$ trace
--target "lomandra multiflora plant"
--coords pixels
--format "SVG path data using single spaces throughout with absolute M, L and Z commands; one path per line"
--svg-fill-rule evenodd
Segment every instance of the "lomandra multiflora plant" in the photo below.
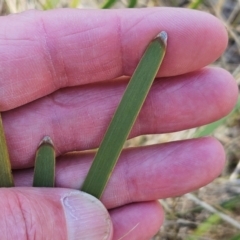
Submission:
M 159 34 L 151 41 L 141 59 L 124 93 L 121 101 L 110 123 L 106 133 L 95 156 L 94 160 L 81 189 L 82 190 L 98 198 L 100 198 L 112 173 L 123 148 L 124 143 L 128 137 L 130 132 L 139 113 L 150 89 L 165 55 L 167 44 L 167 33 L 163 31 Z M 54 145 L 50 137 L 46 136 L 41 142 L 36 152 L 33 185 L 35 187 L 54 187 L 55 183 L 55 154 Z M 3 128 L 2 121 L 0 121 L 0 187 L 13 187 L 14 185 L 13 179 L 11 171 L 11 166 Z

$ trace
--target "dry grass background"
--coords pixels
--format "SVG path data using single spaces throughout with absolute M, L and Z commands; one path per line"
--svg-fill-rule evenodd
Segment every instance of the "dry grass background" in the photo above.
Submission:
M 240 156 L 240 107 L 237 107 L 234 113 L 220 123 L 218 128 L 211 126 L 205 129 L 207 134 L 211 134 L 220 140 L 225 147 L 228 161 L 223 174 L 212 183 L 198 190 L 193 193 L 175 198 L 160 200 L 166 212 L 166 219 L 164 225 L 153 239 L 170 240 L 240 240 L 240 166 L 239 162 Z M 188 0 L 139 0 L 136 7 L 170 6 L 179 7 L 196 7 L 200 10 L 209 12 L 219 18 L 224 22 L 229 33 L 229 44 L 227 49 L 223 55 L 214 65 L 225 68 L 233 74 L 239 84 L 240 82 L 240 1 L 234 0 L 195 0 L 191 2 Z M 0 0 L 0 15 L 5 15 L 24 11 L 28 9 L 38 9 L 64 7 L 93 8 L 99 8 L 104 1 L 88 0 L 6 0 Z M 194 136 L 196 129 L 169 134 L 141 136 L 131 140 L 126 143 L 126 147 L 133 146 L 146 145 L 190 138 Z M 117 8 L 125 8 L 129 2 L 125 0 L 119 1 L 112 7 Z

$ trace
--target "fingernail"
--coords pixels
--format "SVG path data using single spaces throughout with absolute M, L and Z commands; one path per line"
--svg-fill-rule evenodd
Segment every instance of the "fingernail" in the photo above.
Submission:
M 106 240 L 111 238 L 112 232 L 112 224 L 108 212 L 105 208 L 101 202 L 94 197 L 90 195 L 83 192 L 77 191 L 72 191 L 61 199 L 65 214 L 67 226 L 68 236 L 68 240 L 83 239 L 92 239 L 90 240 L 101 239 Z

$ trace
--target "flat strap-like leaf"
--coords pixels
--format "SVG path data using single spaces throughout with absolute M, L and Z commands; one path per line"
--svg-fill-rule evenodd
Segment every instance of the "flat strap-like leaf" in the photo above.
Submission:
M 120 103 L 109 126 L 97 153 L 87 176 L 81 190 L 86 192 L 98 198 L 100 198 L 116 164 L 125 142 L 143 104 L 153 82 L 164 57 L 167 43 L 167 35 L 165 32 L 161 32 L 148 46 L 135 71 L 127 87 Z

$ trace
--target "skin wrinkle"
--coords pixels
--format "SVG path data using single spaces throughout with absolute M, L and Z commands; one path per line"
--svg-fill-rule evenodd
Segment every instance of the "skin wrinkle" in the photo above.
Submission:
M 151 16 L 152 18 L 155 13 L 159 14 L 159 10 L 155 10 L 157 11 L 152 11 L 146 14 L 146 12 L 144 15 L 144 13 L 135 20 L 131 26 L 130 27 L 128 23 L 129 28 L 128 26 L 128 28 L 125 27 L 126 30 L 124 30 L 124 35 L 128 35 L 132 33 L 128 33 L 133 30 L 133 32 L 136 28 L 137 27 L 140 25 L 141 25 L 141 23 L 146 21 L 146 19 L 148 20 L 150 15 L 150 18 Z M 157 32 L 156 36 L 158 34 Z
M 197 73 L 193 80 L 187 82 L 177 89 L 174 89 L 176 90 L 170 92 L 171 94 L 182 89 L 183 88 L 185 88 L 191 85 L 191 84 L 195 85 L 194 84 L 200 85 L 199 84 L 201 81 L 201 86 L 200 84 L 201 89 L 205 89 L 206 82 L 203 82 L 200 80 L 202 76 L 208 69 L 208 68 L 201 70 L 201 73 L 200 71 L 198 75 Z M 204 91 L 199 91 L 202 97 L 201 100 L 203 103 L 203 99 L 206 103 L 206 106 L 209 102 L 208 96 L 206 96 L 206 92 Z M 219 110 L 218 114 L 221 114 L 222 110 L 222 104 L 217 101 L 216 102 L 217 107 Z M 211 93 L 213 96 L 214 92 L 214 88 L 213 86 L 213 91 Z M 192 121 L 192 119 L 188 118 L 186 118 L 190 121 Z M 189 95 L 189 99 L 191 102 L 191 98 Z M 216 106 L 214 106 L 215 112 L 216 110 Z M 207 84 L 211 84 L 211 82 Z M 212 98 L 215 99 L 215 97 Z M 207 87 L 209 87 L 208 85 Z
M 14 64 L 15 61 L 24 60 L 30 59 L 33 57 L 31 56 L 25 55 L 27 56 L 16 57 L 15 59 L 11 59 L 5 60 L 3 58 L 2 62 L 0 59 L 0 63 L 4 62 L 8 61 L 6 62 L 12 63 L 13 62 Z
M 179 92 L 179 90 L 185 89 L 183 90 L 188 89 L 185 87 L 188 87 L 192 85 L 193 85 L 193 83 L 198 81 L 198 79 L 204 74 L 201 72 L 202 73 L 197 75 L 196 73 L 196 77 L 193 77 L 195 78 L 190 80 L 192 81 L 185 81 L 179 86 L 173 88 L 173 90 L 170 86 L 169 90 L 171 91 L 165 91 L 165 93 L 170 95 L 175 93 L 178 92 Z
M 22 44 L 26 42 L 26 47 L 30 46 L 29 45 L 29 41 L 31 43 L 35 43 L 35 40 L 34 40 L 30 38 L 25 38 L 27 39 L 22 38 L 16 39 L 10 38 L 8 39 L 3 37 L 1 38 L 0 36 L 0 41 L 2 40 L 6 40 L 4 41 L 8 40 L 6 45 L 5 45 L 1 43 L 0 47 L 1 46 L 9 46 L 9 42 L 10 40 L 11 42 L 12 43 L 16 43 L 17 45 L 15 46 L 19 46 L 19 42 L 22 47 Z M 10 44 L 11 46 L 12 44 Z
M 168 107 L 161 107 L 163 103 L 157 100 L 155 95 L 151 95 L 151 91 L 154 92 L 158 92 L 160 93 L 158 95 L 162 94 L 161 88 L 159 92 L 159 87 L 155 81 L 150 91 L 150 93 L 146 99 L 146 100 L 141 111 L 140 112 L 135 124 L 132 132 L 131 137 L 134 137 L 139 135 L 148 134 L 154 133 L 157 125 L 160 125 L 164 123 L 163 119 L 165 115 L 170 115 L 166 112 L 170 109 L 164 110 Z M 156 106 L 156 102 L 159 102 L 159 106 Z M 168 118 L 168 122 L 172 122 L 169 120 Z M 158 133 L 164 133 L 159 131 Z M 158 119 L 157 116 L 157 112 L 158 114 Z M 169 105 L 170 103 L 168 99 Z M 155 102 L 155 106 L 154 108 L 154 104 Z M 161 111 L 161 115 L 159 114 Z
M 178 172 L 178 175 L 180 175 L 184 174 L 184 172 L 194 171 L 194 174 L 191 181 L 192 181 L 192 182 L 187 181 L 185 184 L 185 188 L 189 189 L 189 191 L 191 191 L 200 187 L 203 185 L 205 185 L 204 183 L 200 184 L 198 183 L 198 179 L 200 179 L 200 177 L 204 179 L 207 179 L 207 176 L 212 173 L 210 173 L 209 168 L 204 168 L 202 163 L 199 164 L 199 162 L 195 161 L 195 158 L 199 159 L 201 159 L 196 157 L 198 156 L 194 156 L 194 159 L 192 160 L 191 165 L 184 164 L 184 166 L 181 161 L 180 163 L 180 167 L 181 171 Z M 175 189 L 175 196 L 181 193 L 181 190 L 179 190 L 179 185 L 180 181 L 178 182 L 175 181 L 175 184 L 172 185 L 173 189 Z M 170 179 L 175 177 L 173 173 L 168 175 L 170 175 L 171 176 L 167 176 L 165 185 L 166 193 L 169 192 L 167 183 L 173 179 Z M 172 167 L 175 168 L 173 167 L 179 168 L 179 165 L 177 161 L 176 162 Z M 189 151 L 191 146 L 188 146 L 188 150 L 186 147 L 186 152 Z M 197 171 L 195 170 L 198 169 L 202 169 L 201 173 Z M 183 158 L 185 156 L 184 153 L 181 156 L 180 154 L 180 158 Z M 192 183 L 193 182 L 195 182 L 195 186 L 194 188 Z M 204 159 L 204 154 L 203 156 L 199 156 L 203 159 Z M 183 179 L 181 179 L 181 182 L 186 181 Z M 199 151 L 197 152 L 200 152 L 200 148 Z M 209 165 L 210 164 L 206 165 L 209 166 Z M 217 177 L 216 174 L 215 177 Z
M 108 64 L 109 63 L 114 62 L 114 59 L 116 59 L 119 57 L 117 56 L 114 58 L 110 60 L 106 63 L 101 63 L 101 60 L 98 60 L 105 56 L 109 54 L 106 49 L 106 52 L 102 53 L 104 54 L 98 55 L 92 59 L 87 60 L 86 63 L 90 62 L 96 59 L 99 61 L 96 62 L 97 70 L 99 67 L 99 72 L 101 72 L 110 71 L 109 67 L 107 67 L 103 68 L 103 66 Z
M 87 46 L 81 46 L 81 50 L 80 48 L 81 52 L 83 50 L 92 50 L 94 47 L 99 45 L 100 44 L 109 42 L 105 39 L 104 39 L 100 41 L 95 41 L 91 42 L 89 41 L 93 39 L 90 39 L 86 41 L 81 41 L 81 44 L 85 43 L 89 43 L 88 44 Z M 96 57 L 96 58 L 106 55 L 105 51 L 102 55 Z M 88 60 L 87 58 L 86 61 L 91 61 L 91 59 Z M 77 56 L 80 53 L 76 53 Z M 84 61 L 85 63 L 85 58 Z M 61 49 L 60 47 L 59 49 Z M 88 57 L 87 55 L 86 57 Z
M 11 239 L 12 238 L 12 234 L 15 232 L 11 232 L 7 230 L 10 229 L 11 229 L 11 223 L 13 222 L 9 221 L 11 219 L 9 219 L 6 217 L 5 217 L 3 222 L 6 223 L 6 232 L 4 232 L 8 235 L 6 236 L 10 236 L 11 234 L 11 238 L 8 239 Z M 9 209 L 11 213 L 12 211 L 13 212 L 12 210 L 12 205 L 11 207 L 10 201 L 5 202 L 7 203 L 3 202 L 6 207 L 5 215 L 2 216 L 6 216 L 16 216 L 16 212 L 15 210 L 14 215 L 13 214 L 13 213 L 12 214 L 12 215 L 7 213 L 9 212 Z M 5 197 L 4 195 L 3 200 Z M 15 219 L 16 218 L 12 219 L 15 220 Z M 9 199 L 11 200 L 10 197 Z M 24 222 L 23 224 L 25 224 Z
M 25 226 L 26 222 L 24 220 L 23 214 L 22 210 L 21 213 L 20 215 L 18 211 L 16 215 L 16 212 L 14 208 L 16 207 L 9 202 L 12 201 L 12 199 L 9 200 L 11 201 L 8 201 L 8 203 L 7 208 L 10 216 L 13 216 L 13 220 L 11 221 L 11 225 L 12 223 L 15 227 L 17 220 L 16 218 L 19 216 L 20 216 L 23 218 L 19 220 L 22 222 Z M 14 202 L 16 202 L 19 207 L 20 205 L 18 199 L 14 194 L 13 198 L 14 196 Z M 23 209 L 19 208 L 21 210 Z M 6 218 L 7 220 L 7 217 Z M 21 232 L 20 233 L 21 235 Z
M 19 76 L 19 81 L 16 81 L 17 78 L 15 76 L 14 80 L 17 83 L 18 83 L 19 87 L 18 86 L 16 91 L 16 87 L 18 85 L 13 83 L 10 78 L 8 82 L 6 82 L 10 88 L 11 93 L 7 95 L 9 96 L 7 97 L 12 96 L 10 98 L 13 102 L 16 98 L 16 102 L 21 96 L 23 96 L 22 99 L 26 99 L 23 101 L 27 102 L 28 101 L 28 97 L 26 94 L 26 87 L 27 89 L 32 86 L 33 86 L 33 81 L 34 83 L 35 76 L 32 75 L 32 77 L 28 78 L 25 79 L 25 83 L 21 78 L 23 77 L 22 74 L 23 74 L 20 70 L 22 69 L 18 68 L 14 68 L 16 72 L 17 71 L 20 71 L 21 76 L 17 72 L 17 76 Z M 15 65 L 17 66 L 18 62 L 16 56 L 20 56 L 22 54 L 18 54 L 20 50 L 16 53 L 14 53 L 14 62 L 16 61 Z M 30 92 L 32 96 L 36 96 L 36 89 L 40 89 L 38 88 L 34 88 L 34 90 Z M 31 53 L 31 58 L 37 56 L 34 52 L 32 55 Z M 30 47 L 32 48 L 38 47 L 36 44 L 32 46 Z M 24 88 L 24 92 L 23 89 L 23 85 L 25 85 Z M 8 77 L 9 74 L 5 74 L 8 75 L 5 77 Z M 39 90 L 37 91 L 41 92 L 43 91 Z M 34 64 L 34 60 L 33 63 L 33 65 L 35 68 Z M 33 35 L 33 39 L 34 37 L 36 35 Z M 46 85 L 48 86 L 47 82 Z M 5 93 L 3 94 L 6 94 L 6 90 Z M 8 65 L 10 65 L 9 63 Z M 4 87 L 6 87 L 5 85 Z M 7 87 L 6 89 L 8 89 Z M 11 57 L 11 54 L 10 55 Z
M 156 80 L 161 81 L 161 91 L 165 93 L 170 95 L 180 90 L 192 85 L 197 84 L 197 85 L 202 87 L 202 81 L 197 81 L 200 79 L 204 76 L 206 75 L 210 80 L 211 76 L 211 72 L 210 74 L 211 68 L 212 67 L 206 67 L 202 69 L 194 72 L 181 75 L 181 78 L 185 77 L 187 79 L 182 81 L 184 82 L 180 84 L 172 84 L 172 82 L 176 81 L 175 78 L 169 77 L 163 78 L 159 78 Z M 187 78 L 190 78 L 188 81 Z M 164 81 L 165 83 L 162 82 Z M 209 77 L 208 75 L 209 73 Z
M 128 198 L 125 199 L 126 204 L 127 203 L 131 203 L 134 202 L 135 193 L 138 192 L 140 193 L 142 191 L 138 191 L 139 188 L 138 187 L 139 184 L 137 180 L 136 179 L 137 170 L 138 166 L 133 166 L 132 162 L 131 160 L 129 164 L 129 157 L 126 157 L 125 155 L 125 157 L 127 164 L 123 165 L 123 167 L 127 167 L 128 169 L 129 170 L 130 168 L 130 171 L 127 172 L 128 174 L 124 181 L 127 186 L 128 192 Z M 140 148 L 138 148 L 139 153 L 141 156 L 142 149 Z M 134 169 L 134 174 L 132 170 L 132 169 Z M 145 156 L 145 155 L 146 154 L 142 155 Z
M 54 228 L 58 230 L 58 235 L 57 239 L 66 239 L 66 234 L 67 230 L 65 224 L 65 220 L 63 216 L 62 207 L 62 206 L 59 201 L 59 195 L 54 197 L 53 193 L 47 192 L 49 193 L 45 194 L 44 195 L 42 191 L 44 191 L 48 189 L 44 189 L 41 191 L 40 189 L 36 189 L 34 194 L 29 196 L 31 197 L 30 202 L 34 204 L 32 204 L 32 208 L 34 208 L 35 212 L 36 213 L 32 216 L 35 216 L 39 218 L 35 221 L 37 227 L 39 224 L 37 223 L 40 223 L 42 230 L 41 232 L 43 237 L 45 234 L 47 228 L 47 232 L 48 231 Z M 51 235 L 49 235 L 49 239 L 53 239 L 53 236 L 56 237 L 56 233 L 50 231 Z M 43 200 L 39 204 L 39 198 Z M 50 211 L 46 211 L 50 206 Z M 58 226 L 62 226 L 60 230 Z M 58 223 L 56 226 L 56 222 Z
M 116 62 L 119 62 L 119 56 L 123 56 L 122 55 L 122 50 L 121 41 L 121 37 L 119 41 L 120 43 L 120 44 L 118 48 L 119 50 L 115 52 L 115 53 L 109 60 L 99 61 L 99 63 L 101 67 L 100 69 L 104 72 L 107 72 L 111 74 L 109 75 L 113 75 L 111 73 L 112 71 L 115 72 L 116 65 L 119 69 L 119 65 L 117 64 L 113 64 Z M 99 58 L 99 59 L 107 55 L 109 47 L 108 47 L 105 52 L 105 53 L 101 55 L 100 55 L 95 56 Z M 121 35 L 119 37 L 118 21 L 119 18 L 116 17 L 117 21 L 116 20 L 117 31 L 118 29 L 116 38 L 118 39 Z M 111 44 L 115 46 L 117 46 L 111 42 L 107 45 Z M 114 63 L 110 65 L 109 63 Z M 121 57 L 120 58 L 120 60 L 122 60 Z M 109 52 L 110 54 L 110 49 Z M 120 28 L 121 30 L 121 27 Z M 122 70 L 122 67 L 121 68 Z
M 131 193 L 132 185 L 134 185 L 134 181 L 133 183 L 130 178 L 129 170 L 131 171 L 132 169 L 130 168 L 131 164 L 129 164 L 129 159 L 128 155 L 125 154 L 125 158 L 124 165 L 122 167 L 124 174 L 123 173 L 124 178 L 123 179 L 123 185 L 122 183 L 123 187 L 125 184 L 126 194 L 127 192 L 126 197 L 127 201 L 132 202 L 133 202 L 132 196 Z M 135 185 L 134 187 L 136 187 Z
M 198 62 L 198 57 L 200 54 L 202 50 L 203 52 L 203 50 L 205 46 L 200 47 L 196 48 L 197 49 L 195 53 L 194 51 L 191 57 L 192 61 L 189 63 L 189 67 L 193 67 L 194 69 L 194 65 L 195 67 L 197 60 Z M 206 42 L 205 40 L 204 43 Z
M 97 30 L 101 31 L 101 29 L 105 29 L 105 26 L 99 25 L 101 26 L 91 27 L 89 30 L 89 28 L 82 30 L 79 32 L 80 31 L 68 33 L 65 35 L 60 36 L 64 39 L 65 38 L 75 36 L 79 34 L 82 35 L 88 34 L 89 35 L 88 33 L 90 32 L 90 34 L 93 30 L 93 33 L 96 29 Z M 104 40 L 102 41 L 106 41 L 108 40 Z M 88 42 L 90 41 L 85 41 Z M 90 45 L 89 47 L 91 47 Z
M 79 110 L 79 101 L 81 98 L 81 96 L 85 97 L 86 99 L 90 99 L 87 97 L 91 95 L 87 93 L 78 94 L 77 91 L 73 90 L 75 94 L 72 94 L 66 98 L 64 96 L 62 93 L 64 90 L 60 89 L 50 96 L 48 97 L 51 98 L 52 103 L 58 107 L 63 108 L 68 108 L 68 109 L 77 107 Z
M 43 33 L 39 36 L 43 36 L 43 41 L 41 41 L 43 47 L 43 51 L 45 58 L 46 66 L 48 66 L 49 71 L 51 74 L 52 81 L 50 81 L 54 84 L 55 90 L 56 90 L 67 85 L 64 82 L 60 83 L 57 79 L 57 71 L 55 67 L 53 60 L 51 48 L 53 47 L 49 45 L 48 36 L 45 25 L 44 19 L 40 17 L 38 20 L 41 26 L 41 29 L 43 29 L 39 32 Z
M 26 231 L 22 232 L 21 231 L 17 233 L 15 231 L 14 237 L 16 233 L 21 239 L 29 239 L 29 235 L 27 234 L 31 233 L 28 231 L 27 220 L 28 219 L 25 215 L 24 208 L 20 199 L 20 195 L 17 194 L 13 191 L 12 190 L 10 194 L 11 198 L 10 198 L 12 202 L 12 197 L 14 200 L 12 204 L 8 204 L 8 208 L 7 209 L 11 211 L 11 214 L 8 214 L 13 217 L 16 222 L 15 222 L 14 226 L 18 225 L 20 222 L 22 226 L 22 229 L 26 229 L 24 230 Z M 20 217 L 21 218 L 17 220 L 16 217 Z M 18 206 L 16 212 L 16 205 Z M 19 226 L 18 229 L 20 229 Z M 6 219 L 8 219 L 7 217 Z
M 117 61 L 116 60 L 119 58 L 117 54 L 116 57 L 112 57 L 109 61 L 103 61 L 101 64 L 99 61 L 101 68 L 99 68 L 99 73 L 103 73 L 106 72 L 112 74 L 111 72 L 115 72 L 116 64 L 112 65 L 112 67 L 109 67 L 109 63 L 113 63 Z M 104 54 L 101 56 L 99 57 L 103 57 L 103 56 L 107 55 L 107 51 L 106 50 L 105 54 Z M 106 78 L 108 79 L 104 79 L 107 80 L 111 80 L 111 78 Z M 119 68 L 119 66 L 116 67 Z
M 111 63 L 117 62 L 115 61 L 120 57 L 116 55 L 116 57 L 112 57 L 112 58 L 106 61 L 101 63 L 101 66 L 105 66 L 106 67 L 101 69 L 105 71 L 102 72 L 108 72 L 108 74 L 111 74 L 111 71 L 116 71 L 113 69 L 118 68 L 120 67 L 115 64 L 114 65 L 114 66 L 110 68 L 108 65 Z M 104 82 L 113 80 L 110 78 L 109 79 L 105 79 Z
M 98 92 L 93 89 L 91 90 L 93 91 L 86 90 L 85 92 L 84 87 L 84 85 L 81 89 L 80 87 L 77 88 L 82 90 L 82 92 L 73 91 L 77 94 L 75 95 L 71 94 L 69 98 L 63 98 L 64 96 L 65 95 L 61 94 L 62 90 L 58 90 L 55 94 L 53 94 L 51 98 L 54 105 L 58 106 L 62 109 L 66 108 L 75 111 L 76 108 L 80 110 L 85 110 L 88 117 L 89 115 L 90 117 L 89 111 L 92 110 L 91 106 L 95 104 L 98 104 L 99 102 L 104 100 L 109 101 L 115 105 L 110 108 L 106 108 L 108 109 L 102 108 L 103 112 L 105 109 L 105 113 L 109 112 L 114 113 L 115 110 L 124 90 L 124 86 L 122 91 L 115 91 L 116 90 L 112 86 L 108 86 L 109 88 L 113 90 L 113 93 L 107 95 L 103 94 L 100 95 Z M 82 105 L 79 105 L 79 103 L 82 99 L 83 97 L 89 100 Z M 104 84 L 99 83 L 98 86 L 102 85 Z M 96 99 L 95 100 L 97 94 L 98 98 Z
M 104 66 L 107 64 L 102 64 L 102 60 L 99 64 L 96 64 L 100 66 L 101 67 L 96 67 L 96 69 L 94 69 L 94 71 L 99 71 L 101 73 L 105 72 L 101 69 L 103 65 Z M 89 73 L 92 73 L 93 69 L 92 71 L 91 67 L 92 63 L 93 59 L 85 59 L 84 64 L 86 65 L 87 62 L 90 62 L 91 64 L 88 66 L 90 66 Z M 103 41 L 97 41 L 97 45 L 94 43 L 97 47 L 101 42 L 105 43 L 103 42 L 107 42 L 106 39 L 103 39 Z M 107 52 L 109 48 L 107 48 L 102 55 L 99 56 L 101 57 L 102 57 L 108 54 L 107 53 Z M 113 71 L 109 69 L 109 65 L 107 70 L 106 68 L 107 73 L 108 72 L 112 72 Z M 98 56 L 97 56 L 95 57 L 93 58 L 95 59 L 100 57 Z M 86 69 L 85 67 L 84 73 L 86 73 Z M 81 47 L 81 50 L 85 49 Z M 118 56 L 119 59 L 119 56 L 117 54 L 115 55 Z M 107 61 L 109 62 L 113 61 L 112 59 L 111 61 Z M 91 48 L 93 47 L 91 46 L 90 46 Z M 94 50 L 93 48 L 92 52 Z M 113 67 L 111 66 L 110 66 L 111 68 Z M 89 49 L 89 46 L 88 47 Z
M 124 73 L 124 67 L 125 69 L 124 62 L 125 57 L 124 53 L 123 42 L 122 30 L 123 32 L 122 27 L 122 20 L 121 16 L 116 13 L 116 22 L 118 38 L 119 46 L 119 54 L 117 55 L 121 56 L 120 60 L 121 62 L 121 66 L 119 70 L 119 74 L 118 74 L 120 77 L 121 73 Z
M 215 101 L 216 106 L 214 106 L 214 111 L 216 111 L 217 113 L 216 109 L 218 109 L 218 115 L 219 114 L 221 114 L 222 110 L 222 103 L 218 102 L 220 101 Z M 206 103 L 210 102 L 207 100 L 207 95 L 206 97 L 205 91 L 201 91 L 201 94 Z M 215 91 L 215 88 L 212 88 L 213 90 L 211 94 L 214 95 L 216 94 L 217 96 L 218 92 L 219 91 Z M 201 87 L 204 89 L 204 85 L 207 83 L 203 83 Z M 212 98 L 215 99 L 215 97 Z M 200 79 L 200 76 L 199 77 Z
M 110 70 L 109 68 L 102 70 L 104 69 L 99 70 L 99 72 L 100 74 L 107 73 L 115 72 L 115 68 L 117 67 L 112 67 Z M 86 68 L 81 71 L 79 71 L 80 75 L 82 73 L 88 73 L 88 74 L 92 73 L 93 69 L 92 71 L 92 67 L 91 67 L 88 69 Z M 116 59 L 112 59 L 111 61 L 104 63 L 104 62 L 100 65 L 102 66 L 107 65 L 108 67 L 108 64 L 114 62 L 115 60 Z M 95 77 L 89 77 L 88 81 L 90 82 L 88 83 L 94 83 L 95 79 Z M 107 78 L 101 81 L 111 80 L 110 78 Z M 89 64 L 86 65 L 87 67 L 90 66 L 91 62 L 90 60 Z M 71 86 L 75 86 L 75 84 L 71 84 Z M 88 62 L 86 60 L 86 62 L 84 64 Z
M 63 79 L 64 79 L 63 81 L 61 76 L 61 82 L 65 82 L 65 84 L 63 85 L 68 86 L 70 85 L 69 77 L 68 76 L 66 64 L 61 50 L 59 47 L 58 51 L 59 57 L 59 61 L 61 62 L 63 71 L 62 70 Z
M 58 112 L 56 108 L 55 108 L 51 111 L 55 118 L 52 118 L 50 126 L 51 126 L 52 131 L 51 131 L 53 135 L 52 138 L 52 139 L 56 139 L 58 136 L 62 143 L 59 145 L 68 146 L 67 142 L 69 142 L 66 138 L 65 133 L 62 128 L 61 125 L 61 120 L 60 122 L 61 117 L 59 117 Z M 57 155 L 63 154 L 64 152 L 59 149 L 59 148 L 54 145 L 55 150 Z M 54 130 L 56 125 L 60 126 L 57 128 L 60 129 L 61 129 L 60 134 L 55 132 Z M 73 144 L 71 147 L 75 148 L 74 147 Z
M 203 96 L 202 100 L 206 99 L 205 100 L 207 106 L 209 103 L 209 93 L 207 93 L 207 98 L 205 91 L 200 91 L 205 88 L 204 86 L 209 84 L 209 82 L 202 81 L 200 79 L 207 73 L 209 69 L 205 69 L 195 73 L 194 74 L 189 81 L 183 80 L 185 81 L 181 84 L 175 84 L 174 86 L 174 81 L 171 85 L 171 78 L 162 88 L 162 85 L 158 85 L 154 84 L 153 86 L 156 90 L 157 92 L 157 89 L 161 89 L 159 91 L 163 92 L 164 89 L 164 95 L 174 96 L 175 93 L 182 92 L 187 92 L 186 90 L 189 88 L 198 88 L 194 86 L 200 86 L 199 90 L 200 89 L 199 93 Z M 183 114 L 183 112 L 179 112 L 180 115 L 185 116 L 185 124 L 190 123 L 193 121 L 189 116 L 191 116 L 191 111 L 187 110 L 189 111 Z M 186 94 L 186 96 L 189 100 L 189 104 L 191 102 L 193 98 L 192 95 Z M 196 108 L 196 102 L 200 102 L 196 100 L 191 108 Z M 155 110 L 151 109 L 151 113 Z M 178 124 L 178 122 L 177 121 L 176 124 L 176 128 Z M 175 123 L 171 121 L 172 125 Z M 176 113 L 174 113 L 174 116 L 176 116 Z M 185 102 L 188 101 L 186 98 Z M 188 77 L 192 75 L 191 73 Z M 211 75 L 208 77 L 211 78 Z M 218 113 L 221 114 L 221 111 Z M 171 118 L 174 120 L 174 117 Z M 201 86 L 199 83 L 201 82 Z M 174 103 L 171 105 L 175 105 Z M 223 108 L 218 108 L 221 109 Z M 156 113 L 156 108 L 155 111 Z
M 115 72 L 115 68 L 118 68 L 118 66 L 112 66 L 111 68 L 108 66 L 107 65 L 110 63 L 115 61 L 115 60 L 119 57 L 113 58 L 106 62 L 107 61 L 100 62 L 103 59 L 99 60 L 99 64 L 98 66 L 102 66 L 100 67 L 96 67 L 95 72 L 96 74 L 100 73 L 99 74 Z M 85 74 L 83 75 L 90 74 L 93 72 L 92 67 L 88 68 L 90 62 L 91 63 L 90 65 L 91 67 L 92 62 L 94 59 L 98 59 L 98 55 L 96 58 L 87 59 L 85 58 L 80 70 L 79 71 L 80 74 Z M 94 76 L 90 77 L 92 78 L 88 77 L 88 82 L 91 83 L 95 82 L 95 78 Z M 71 83 L 68 85 L 72 86 L 76 85 L 75 81 L 74 83 Z M 107 53 L 106 51 L 101 57 L 105 56 Z M 104 81 L 107 80 L 111 79 L 110 78 L 108 79 L 104 79 Z M 106 66 L 106 67 L 103 68 L 103 66 Z M 97 64 L 95 65 L 97 66 Z
M 135 187 L 131 188 L 135 190 L 130 192 L 132 196 L 131 199 L 134 199 L 134 196 L 138 195 L 141 200 L 142 192 L 142 185 L 139 185 L 138 180 L 139 179 L 135 176 L 138 175 L 138 170 L 140 174 L 142 173 L 142 169 L 132 167 L 136 170 L 134 171 L 135 172 L 131 171 L 132 174 L 129 178 L 133 184 L 131 184 Z M 156 164 L 160 164 L 158 162 L 159 157 L 162 160 L 159 162 L 166 162 L 166 160 L 172 156 L 181 146 L 181 144 L 179 144 L 180 146 L 176 147 L 171 151 L 168 151 L 168 153 L 166 155 L 162 156 L 156 151 L 148 152 L 148 156 L 144 157 L 143 157 L 146 162 L 148 162 L 147 159 L 156 159 Z M 158 187 L 154 187 L 153 185 L 149 184 L 147 184 L 148 191 L 149 190 L 156 190 L 160 192 L 162 192 L 163 189 Z M 151 166 L 147 165 L 149 173 L 147 174 L 151 175 L 151 170 L 154 169 L 155 171 L 154 162 Z M 147 179 L 149 178 L 144 178 L 146 177 L 142 175 L 143 179 Z M 143 197 L 144 196 L 147 194 L 143 193 Z M 146 180 L 145 185 L 148 181 Z M 139 155 L 142 155 L 140 152 Z M 157 160 L 156 158 L 157 156 Z M 153 174 L 155 174 L 154 172 Z
M 28 212 L 24 210 L 23 205 L 22 205 L 20 200 L 19 197 L 21 195 L 16 194 L 15 195 L 17 198 L 18 205 L 20 210 L 21 210 L 23 221 L 20 222 L 23 222 L 25 227 L 25 231 L 26 239 L 29 240 L 30 238 L 30 234 L 32 231 L 31 232 L 32 227 L 31 229 L 32 223 L 32 219 L 31 214 L 28 214 L 26 217 L 26 212 Z M 27 221 L 28 223 L 30 218 L 30 223 L 28 227 Z M 26 201 L 26 198 L 24 196 L 22 197 L 25 198 Z M 18 224 L 17 222 L 16 225 Z
M 162 174 L 162 179 L 163 177 L 165 181 L 159 186 L 153 186 L 153 185 L 148 183 L 147 186 L 146 190 L 143 194 L 143 197 L 139 199 L 144 199 L 144 196 L 148 195 L 148 192 L 153 192 L 151 191 L 158 192 L 162 192 L 164 198 L 164 195 L 168 195 L 169 193 L 169 182 L 172 182 L 171 187 L 173 190 L 176 185 L 177 189 L 175 189 L 175 193 L 178 194 L 178 193 L 182 193 L 184 191 L 182 189 L 176 190 L 179 188 L 179 184 L 183 184 L 183 181 L 187 181 L 184 179 L 179 178 L 177 182 L 173 179 L 179 177 L 173 175 L 175 174 L 172 173 L 172 169 L 179 169 L 179 165 L 178 159 L 175 158 L 175 162 L 170 166 L 172 167 L 171 169 L 164 164 L 162 167 L 164 167 L 164 170 Z M 167 155 L 166 159 L 171 156 L 174 152 L 174 150 Z M 181 170 L 184 169 L 184 164 L 183 166 L 182 163 L 182 159 L 180 162 L 180 165 L 182 165 L 180 168 Z M 151 174 L 157 175 L 153 166 L 151 166 L 151 169 L 153 169 L 153 173 Z M 140 188 L 138 193 L 136 194 L 141 196 Z M 180 175 L 180 171 L 176 171 L 176 174 Z M 196 187 L 197 186 L 194 186 L 194 190 Z M 194 177 L 196 176 L 194 175 L 193 175 Z
M 40 223 L 42 218 L 43 220 L 43 221 L 49 222 L 48 223 L 49 227 L 51 224 L 51 219 L 46 215 L 44 210 L 45 210 L 43 206 L 41 205 L 38 206 L 36 205 L 32 207 L 36 208 L 35 209 L 35 212 L 40 213 L 40 212 L 42 213 L 44 217 L 41 216 L 41 214 L 39 214 L 37 216 Z M 42 238 L 43 238 L 45 230 L 43 224 L 40 224 L 41 228 L 40 234 L 41 232 Z M 39 232 L 38 235 L 39 237 Z
M 114 63 L 119 57 L 117 56 L 115 57 L 114 57 L 108 61 L 106 61 L 102 63 L 100 63 L 101 67 L 101 71 L 99 72 L 105 72 L 109 75 L 113 74 L 110 72 L 115 72 L 115 68 L 119 68 L 119 66 L 114 66 L 111 68 L 109 68 L 109 64 L 112 63 Z M 106 81 L 108 80 L 112 80 L 110 79 L 106 79 Z

